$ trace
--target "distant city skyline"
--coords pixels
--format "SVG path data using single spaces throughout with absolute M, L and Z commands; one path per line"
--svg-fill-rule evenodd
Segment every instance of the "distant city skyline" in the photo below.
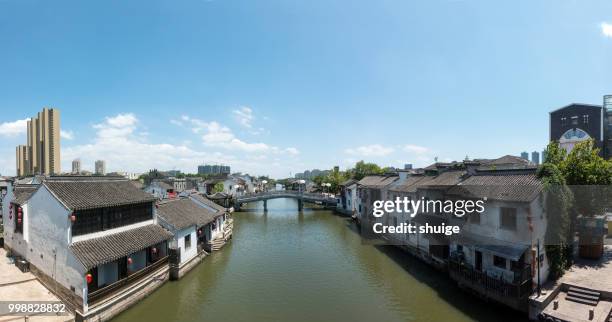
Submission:
M 15 147 L 26 142 L 26 120 L 47 105 L 61 110 L 61 171 L 70 173 L 72 160 L 81 158 L 82 171 L 94 171 L 94 160 L 106 160 L 108 171 L 143 173 L 151 169 L 175 169 L 194 174 L 202 163 L 230 165 L 235 172 L 284 177 L 310 169 L 348 168 L 360 160 L 401 168 L 408 163 L 421 167 L 439 161 L 519 155 L 523 151 L 542 151 L 548 142 L 548 112 L 575 102 L 601 105 L 603 95 L 612 94 L 608 73 L 612 68 L 612 3 L 608 1 L 572 2 L 544 1 L 522 1 L 505 3 L 485 1 L 376 2 L 356 1 L 331 3 L 319 0 L 300 3 L 281 3 L 266 0 L 254 1 L 186 1 L 179 3 L 156 1 L 100 4 L 88 3 L 0 1 L 0 38 L 4 46 L 0 54 L 0 175 L 15 175 Z

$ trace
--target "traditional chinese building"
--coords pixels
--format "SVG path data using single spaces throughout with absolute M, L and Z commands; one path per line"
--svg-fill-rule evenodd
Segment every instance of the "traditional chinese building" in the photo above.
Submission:
M 11 255 L 23 258 L 29 263 L 31 270 L 48 289 L 52 290 L 73 310 L 79 319 L 108 319 L 150 293 L 168 279 L 167 250 L 169 241 L 174 236 L 159 225 L 154 205 L 157 198 L 138 189 L 126 179 L 85 177 L 50 177 L 35 185 L 10 187 L 3 204 L 5 220 L 6 248 Z

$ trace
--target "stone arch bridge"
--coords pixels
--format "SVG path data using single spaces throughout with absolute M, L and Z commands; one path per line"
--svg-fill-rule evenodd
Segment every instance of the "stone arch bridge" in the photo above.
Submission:
M 241 195 L 234 198 L 234 210 L 239 211 L 242 205 L 246 203 L 263 201 L 264 205 L 264 211 L 267 211 L 267 200 L 281 198 L 292 198 L 298 200 L 298 209 L 301 211 L 305 202 L 321 205 L 328 209 L 333 208 L 335 209 L 337 204 L 337 199 L 321 193 L 310 193 L 286 190 L 282 191 L 272 191 Z

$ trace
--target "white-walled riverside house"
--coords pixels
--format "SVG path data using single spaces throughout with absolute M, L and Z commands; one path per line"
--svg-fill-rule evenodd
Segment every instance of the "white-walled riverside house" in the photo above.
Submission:
M 184 182 L 179 183 L 179 187 L 183 187 L 183 190 L 178 190 L 176 184 L 172 181 L 165 180 L 161 180 L 157 179 L 157 180 L 150 181 L 152 182 L 144 188 L 144 191 L 155 196 L 159 200 L 166 199 L 177 197 L 178 193 L 184 190 Z
M 144 191 L 154 196 L 158 199 L 167 199 L 175 195 L 173 186 L 167 183 L 160 180 L 153 180 L 149 185 L 145 186 Z
M 479 160 L 449 163 L 438 163 L 421 170 L 400 171 L 398 180 L 391 181 L 380 175 L 378 181 L 387 185 L 373 186 L 377 179 L 366 176 L 358 189 L 363 211 L 361 215 L 362 233 L 368 234 L 368 230 L 374 222 L 381 222 L 386 225 L 398 225 L 402 223 L 410 223 L 417 226 L 427 223 L 431 225 L 456 225 L 461 227 L 461 232 L 454 236 L 413 234 L 385 234 L 383 239 L 406 250 L 435 267 L 448 271 L 449 275 L 461 286 L 490 299 L 522 311 L 527 311 L 529 296 L 538 279 L 542 283 L 547 281 L 549 269 L 543 244 L 547 223 L 541 182 L 536 178 L 536 168 L 517 157 L 507 156 L 493 160 Z M 412 218 L 410 214 L 390 212 L 379 218 L 373 218 L 371 206 L 374 199 L 393 200 L 399 197 L 414 200 L 486 200 L 484 214 L 458 218 L 452 214 L 424 213 Z M 538 259 L 538 239 L 541 243 Z
M 222 239 L 223 245 L 231 236 L 232 230 L 231 225 L 232 221 L 224 208 L 217 206 L 212 206 L 209 200 L 197 194 L 159 202 L 157 206 L 158 219 L 160 224 L 171 232 L 174 236 L 172 241 L 178 250 L 178 263 L 175 267 L 171 266 L 171 279 L 178 279 L 198 264 L 208 253 L 214 249 L 218 239 Z
M 356 215 L 357 209 L 359 206 L 357 202 L 357 180 L 353 179 L 349 179 L 341 184 L 340 200 L 338 209 L 342 213 L 348 215 Z
M 357 197 L 356 218 L 357 222 L 366 230 L 362 232 L 368 235 L 372 232 L 367 230 L 373 226 L 371 224 L 361 225 L 363 223 L 373 223 L 374 218 L 372 214 L 373 202 L 376 200 L 388 200 L 387 196 L 387 192 L 390 186 L 399 179 L 399 175 L 392 174 L 390 175 L 373 175 L 362 178 L 357 184 L 357 189 L 356 199 Z
M 9 187 L 7 195 L 3 200 L 3 215 L 5 231 L 5 247 L 11 255 L 22 257 L 30 263 L 30 269 L 49 289 L 54 291 L 76 314 L 77 319 L 108 319 L 157 288 L 168 278 L 167 247 L 172 234 L 157 224 L 157 218 L 154 205 L 155 197 L 138 189 L 125 179 L 90 177 L 52 177 L 43 180 L 41 184 L 35 185 Z

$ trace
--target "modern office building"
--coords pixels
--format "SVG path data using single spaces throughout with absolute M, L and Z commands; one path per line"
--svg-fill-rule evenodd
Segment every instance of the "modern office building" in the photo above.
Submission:
M 198 174 L 230 174 L 231 172 L 230 166 L 222 165 L 201 165 L 199 166 L 198 167 Z
M 539 152 L 535 151 L 534 150 L 531 154 L 531 159 L 532 163 L 533 163 L 537 165 L 540 163 L 540 156 Z
M 612 156 L 612 95 L 604 96 L 603 105 L 581 104 L 573 103 L 550 112 L 550 140 L 559 142 L 561 147 L 570 152 L 577 143 L 590 139 L 594 140 L 596 147 L 600 149 L 600 155 L 605 158 Z
M 80 159 L 74 159 L 72 162 L 72 174 L 77 174 L 81 173 L 81 163 Z
M 60 161 L 60 112 L 56 109 L 43 108 L 36 116 L 27 121 L 27 141 L 24 149 L 19 147 L 16 150 L 16 163 L 17 167 L 16 171 L 18 176 L 24 176 L 38 174 L 46 175 L 57 174 L 61 172 Z
M 528 152 L 524 151 L 525 152 L 522 152 L 520 156 L 522 159 L 529 160 L 529 156 Z
M 96 160 L 95 163 L 95 174 L 98 175 L 105 175 L 106 173 L 106 165 L 104 160 Z

